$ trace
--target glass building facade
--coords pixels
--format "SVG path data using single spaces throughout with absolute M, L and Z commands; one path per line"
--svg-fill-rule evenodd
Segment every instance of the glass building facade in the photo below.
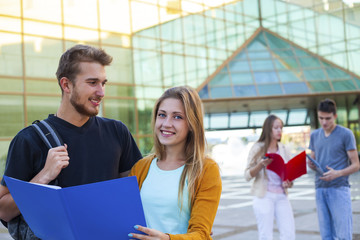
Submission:
M 114 57 L 113 64 L 107 68 L 108 84 L 100 115 L 121 120 L 128 126 L 143 153 L 147 153 L 152 146 L 150 121 L 153 104 L 166 88 L 179 85 L 190 85 L 198 90 L 204 102 L 206 113 L 206 128 L 211 129 L 246 128 L 259 126 L 267 114 L 274 113 L 282 117 L 287 125 L 314 124 L 314 105 L 296 104 L 318 100 L 326 96 L 334 96 L 339 104 L 339 123 L 352 128 L 355 132 L 359 132 L 359 107 L 360 69 L 357 65 L 360 61 L 360 4 L 349 1 L 331 0 L 188 0 L 0 0 L 0 163 L 4 165 L 9 143 L 16 133 L 36 119 L 42 119 L 55 112 L 60 103 L 61 93 L 55 77 L 59 57 L 65 50 L 78 43 L 87 44 L 103 48 Z

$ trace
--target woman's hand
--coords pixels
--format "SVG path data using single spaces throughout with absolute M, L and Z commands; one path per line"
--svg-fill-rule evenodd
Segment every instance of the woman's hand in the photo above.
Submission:
M 288 180 L 287 180 L 283 182 L 282 181 L 282 186 L 285 188 L 291 188 L 293 186 L 293 182 L 292 182 Z
M 136 225 L 133 227 L 137 230 L 142 232 L 146 234 L 146 235 L 143 234 L 131 233 L 127 235 L 132 239 L 136 239 L 153 240 L 170 240 L 170 239 L 169 235 L 166 234 L 154 229 L 152 229 L 138 225 Z
M 273 160 L 272 158 L 267 157 L 263 157 L 260 162 L 261 165 L 266 168 Z

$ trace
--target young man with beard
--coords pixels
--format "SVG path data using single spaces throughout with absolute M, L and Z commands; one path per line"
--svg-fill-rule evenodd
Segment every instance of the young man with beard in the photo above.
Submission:
M 104 96 L 105 86 L 107 81 L 105 69 L 112 61 L 112 57 L 100 49 L 84 45 L 76 45 L 64 53 L 61 57 L 56 75 L 62 92 L 62 98 L 60 106 L 55 115 L 51 114 L 46 119 L 58 132 L 65 144 L 49 150 L 31 126 L 25 128 L 18 133 L 10 144 L 5 171 L 4 175 L 31 182 L 45 184 L 55 184 L 61 187 L 66 187 L 114 179 L 128 175 L 130 168 L 142 157 L 132 136 L 126 126 L 122 122 L 95 116 L 99 113 L 99 107 Z M 0 218 L 7 221 L 10 234 L 16 239 L 37 239 L 24 221 L 3 179 L 0 186 Z
M 336 124 L 336 105 L 334 101 L 330 99 L 325 99 L 318 104 L 318 117 L 321 128 L 312 132 L 310 139 L 311 156 L 315 159 L 326 172 L 322 175 L 316 173 L 315 181 L 316 193 L 316 201 L 319 225 L 321 236 L 323 240 L 328 239 L 335 239 L 352 240 L 352 215 L 350 186 L 348 178 L 349 175 L 359 170 L 359 160 L 354 135 L 350 129 L 340 126 Z M 310 168 L 315 169 L 315 165 L 309 161 L 308 164 Z

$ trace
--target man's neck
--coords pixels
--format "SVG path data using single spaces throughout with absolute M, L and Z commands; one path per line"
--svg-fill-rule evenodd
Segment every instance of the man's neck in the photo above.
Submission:
M 78 127 L 80 127 L 84 125 L 89 119 L 91 117 L 83 115 L 79 113 L 74 109 L 71 109 L 67 108 L 66 112 L 62 106 L 60 106 L 55 116 L 56 116 Z
M 333 132 L 337 125 L 338 124 L 334 124 L 334 125 L 331 129 L 327 130 L 324 129 L 325 135 L 327 137 Z

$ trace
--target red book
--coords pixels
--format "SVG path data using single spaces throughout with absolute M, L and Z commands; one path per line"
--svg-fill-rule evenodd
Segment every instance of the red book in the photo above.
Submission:
M 274 171 L 277 175 L 279 175 L 282 180 L 283 181 L 287 180 L 292 181 L 297 178 L 307 173 L 306 162 L 306 155 L 305 151 L 304 151 L 294 157 L 289 161 L 286 164 L 283 159 L 279 154 L 273 153 L 269 153 L 264 156 L 274 159 L 273 160 L 267 167 L 267 169 Z

